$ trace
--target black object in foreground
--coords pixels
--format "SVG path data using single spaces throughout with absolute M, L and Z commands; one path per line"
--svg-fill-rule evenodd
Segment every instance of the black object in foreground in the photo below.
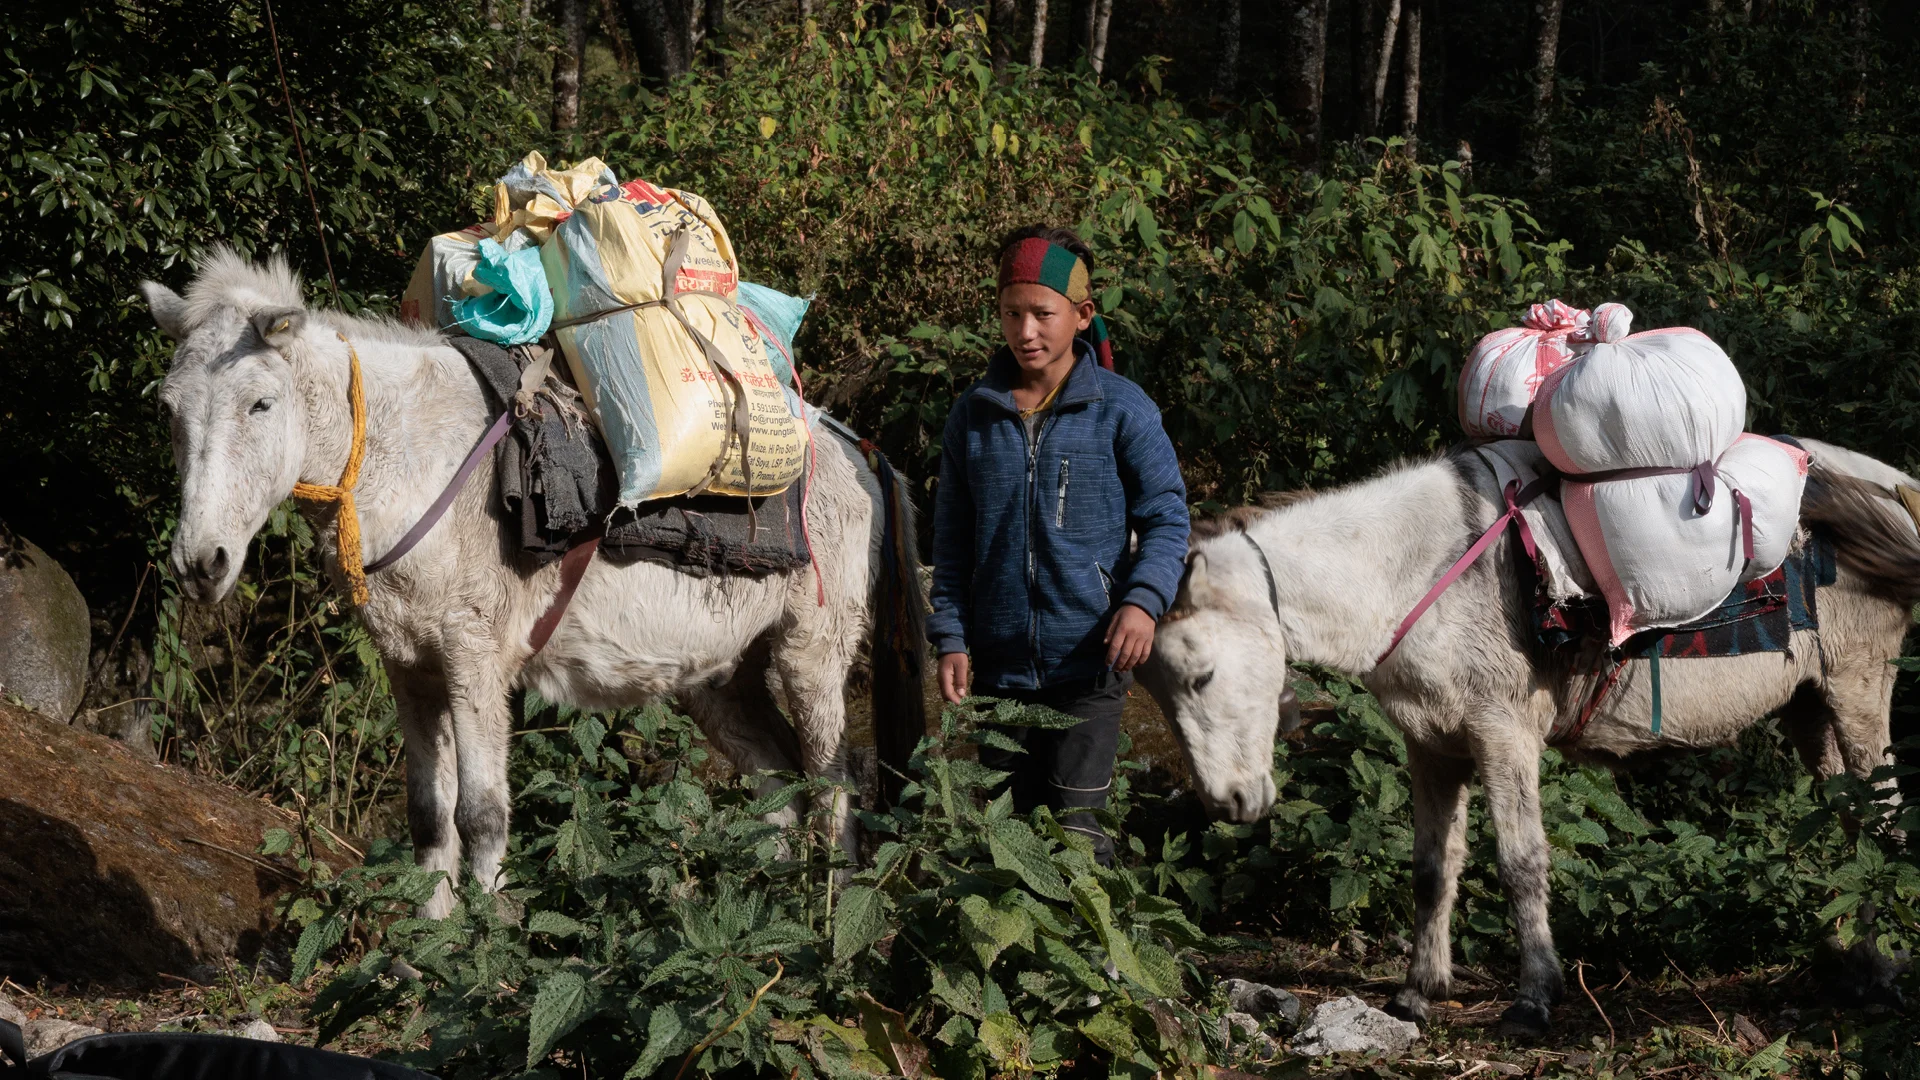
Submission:
M 0 1080 L 236 1080 L 436 1080 L 428 1074 L 396 1065 L 317 1049 L 229 1036 L 175 1033 L 138 1033 L 102 1034 L 77 1040 L 28 1062 L 21 1028 L 0 1019 Z

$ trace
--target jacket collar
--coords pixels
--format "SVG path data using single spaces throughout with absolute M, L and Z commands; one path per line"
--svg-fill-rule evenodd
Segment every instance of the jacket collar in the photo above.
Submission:
M 1054 402 L 1053 408 L 1104 400 L 1104 393 L 1099 384 L 1097 360 L 1092 346 L 1077 337 L 1074 341 L 1076 360 Z M 1019 410 L 1011 395 L 1017 370 L 1009 348 L 1003 346 L 992 356 L 986 373 L 972 390 L 972 396 L 990 402 L 1008 412 L 1018 414 Z

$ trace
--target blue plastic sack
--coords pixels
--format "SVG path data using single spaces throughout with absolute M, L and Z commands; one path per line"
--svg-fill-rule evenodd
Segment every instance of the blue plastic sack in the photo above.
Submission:
M 743 280 L 738 283 L 737 303 L 751 313 L 776 340 L 768 351 L 770 361 L 776 374 L 787 384 L 793 384 L 792 353 L 794 339 L 810 306 L 810 299 L 796 297 Z
M 534 342 L 545 334 L 553 318 L 554 303 L 538 247 L 531 246 L 509 253 L 493 239 L 483 239 L 478 243 L 479 262 L 473 271 L 474 279 L 494 289 L 492 293 L 460 300 L 453 308 L 457 326 L 468 335 L 505 346 Z

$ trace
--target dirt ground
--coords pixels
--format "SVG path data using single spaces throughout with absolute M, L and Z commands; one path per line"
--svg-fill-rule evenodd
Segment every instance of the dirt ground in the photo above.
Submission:
M 1314 1061 L 1285 1054 L 1237 1063 L 1237 1071 L 1279 1079 L 1302 1075 L 1393 1078 L 1601 1077 L 1689 1079 L 1744 1075 L 1739 1067 L 1776 1038 L 1792 1031 L 1791 1050 L 1802 1075 L 1816 1075 L 1835 1060 L 1848 1030 L 1821 1013 L 1795 1008 L 1809 997 L 1802 973 L 1784 967 L 1692 982 L 1671 970 L 1641 973 L 1569 970 L 1568 999 L 1554 1012 L 1555 1034 L 1536 1045 L 1496 1037 L 1497 1019 L 1507 1004 L 1504 979 L 1476 974 L 1460 985 L 1456 999 L 1436 1004 L 1434 1018 L 1412 1050 L 1386 1059 L 1344 1054 Z M 0 984 L 0 990 L 34 1018 L 52 1015 L 113 1031 L 229 1031 L 256 1017 L 267 1019 L 288 1042 L 311 1043 L 315 1033 L 305 1017 L 312 989 L 295 988 L 234 965 L 211 985 L 176 984 L 135 996 L 92 995 L 75 988 Z M 1211 960 L 1206 971 L 1215 978 L 1245 978 L 1282 987 L 1299 997 L 1309 1014 L 1316 1004 L 1351 994 L 1379 1007 L 1400 981 L 1405 965 L 1392 948 L 1355 940 L 1327 950 L 1280 938 L 1248 938 L 1241 949 Z M 385 1049 L 375 1038 L 351 1035 L 331 1048 L 370 1055 Z M 1234 1080 L 1230 1070 L 1218 1070 L 1217 1080 Z

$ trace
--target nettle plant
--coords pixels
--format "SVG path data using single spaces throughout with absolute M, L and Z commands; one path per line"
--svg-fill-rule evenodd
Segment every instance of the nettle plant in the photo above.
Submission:
M 862 815 L 876 850 L 861 870 L 802 829 L 780 829 L 759 817 L 815 786 L 804 781 L 760 799 L 743 783 L 715 787 L 694 774 L 707 755 L 691 722 L 660 707 L 624 716 L 612 733 L 599 717 L 560 711 L 558 725 L 519 734 L 515 837 L 506 868 L 511 886 L 495 897 L 469 887 L 452 917 L 436 923 L 411 917 L 435 881 L 390 844 L 308 896 L 294 977 L 305 980 L 330 953 L 348 952 L 315 1001 L 322 1043 L 360 1025 L 401 1048 L 401 1059 L 449 1077 L 696 1074 L 979 1078 L 1063 1072 L 1118 1076 L 1191 1075 L 1221 1054 L 1217 1020 L 1194 1004 L 1193 958 L 1212 942 L 1155 888 L 1155 871 L 1099 868 L 1086 844 L 1041 811 L 1025 818 L 987 791 L 1003 777 L 973 760 L 972 746 L 1006 741 L 991 725 L 1066 725 L 1071 719 L 1006 703 L 976 702 L 946 711 L 938 734 L 922 742 L 901 809 Z M 422 977 L 402 980 L 389 973 L 402 960 Z

